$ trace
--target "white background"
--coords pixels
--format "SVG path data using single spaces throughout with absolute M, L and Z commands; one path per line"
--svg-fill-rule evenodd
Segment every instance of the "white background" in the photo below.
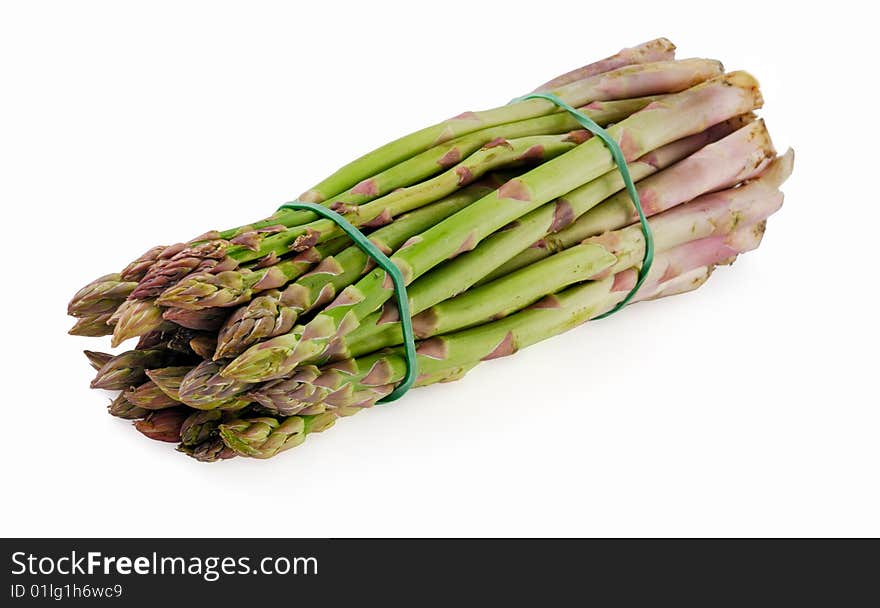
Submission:
M 821 12 L 797 2 L 718 6 L 703 2 L 627 2 L 624 15 L 605 5 L 595 17 L 588 2 L 506 2 L 379 3 L 7 2 L 0 8 L 0 199 L 3 211 L 3 489 L 0 535 L 128 536 L 611 535 L 880 535 L 877 282 L 876 41 L 870 18 L 853 3 L 838 2 Z M 100 274 L 117 270 L 146 248 L 260 218 L 345 162 L 399 135 L 460 112 L 499 105 L 559 73 L 662 34 L 677 43 L 680 57 L 707 56 L 753 72 L 762 82 L 769 126 L 780 151 L 795 146 L 798 158 L 783 210 L 771 220 L 762 248 L 718 272 L 696 293 L 637 307 L 477 369 L 461 382 L 415 391 L 396 404 L 362 414 L 272 460 L 199 464 L 105 414 L 106 397 L 87 388 L 92 373 L 80 349 L 108 347 L 107 340 L 69 337 L 65 303 L 78 287 Z

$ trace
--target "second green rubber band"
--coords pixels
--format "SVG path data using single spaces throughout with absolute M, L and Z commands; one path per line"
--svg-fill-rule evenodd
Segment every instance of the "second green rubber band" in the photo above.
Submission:
M 405 394 L 415 383 L 418 372 L 417 354 L 408 297 L 404 278 L 397 266 L 356 227 L 335 211 L 318 204 L 295 201 L 281 205 L 278 209 L 306 209 L 334 222 L 351 238 L 353 242 L 372 258 L 390 277 L 393 283 L 403 336 L 406 373 L 402 381 L 389 395 L 378 401 L 378 403 L 385 403 L 397 400 Z
M 570 114 L 586 129 L 602 140 L 609 151 L 620 173 L 629 196 L 637 212 L 640 222 L 645 241 L 645 250 L 641 267 L 635 285 L 623 300 L 610 310 L 593 318 L 600 319 L 612 315 L 627 305 L 636 294 L 644 282 L 653 263 L 655 249 L 653 235 L 642 208 L 639 195 L 631 176 L 624 156 L 617 142 L 600 126 L 587 116 L 551 93 L 533 93 L 513 100 L 511 103 L 537 98 L 548 100 Z

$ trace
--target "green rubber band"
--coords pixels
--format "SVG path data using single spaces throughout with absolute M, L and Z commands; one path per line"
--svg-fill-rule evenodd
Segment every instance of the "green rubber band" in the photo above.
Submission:
M 624 156 L 617 142 L 600 126 L 587 116 L 565 102 L 555 95 L 548 93 L 533 93 L 514 99 L 509 103 L 513 103 L 535 98 L 545 99 L 553 103 L 570 114 L 586 129 L 601 139 L 610 152 L 624 182 L 626 189 L 638 215 L 645 241 L 645 250 L 641 267 L 635 285 L 623 300 L 610 310 L 593 318 L 601 319 L 613 314 L 628 304 L 638 291 L 644 282 L 653 263 L 655 249 L 653 235 L 642 208 L 638 192 L 632 179 Z
M 397 266 L 356 227 L 335 211 L 318 204 L 296 201 L 281 205 L 278 209 L 307 209 L 337 224 L 354 242 L 362 250 L 375 261 L 377 265 L 387 272 L 393 282 L 403 336 L 406 371 L 404 378 L 392 392 L 376 403 L 387 403 L 399 399 L 413 386 L 417 378 L 418 367 L 414 333 L 404 277 Z

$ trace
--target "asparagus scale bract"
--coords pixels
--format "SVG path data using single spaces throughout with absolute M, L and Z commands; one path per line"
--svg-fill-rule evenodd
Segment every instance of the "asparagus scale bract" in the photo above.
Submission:
M 178 445 L 178 451 L 204 463 L 237 457 L 268 458 L 303 443 L 308 436 L 330 430 L 338 420 L 372 407 L 396 390 L 407 374 L 402 325 L 389 275 L 333 222 L 310 211 L 284 208 L 230 228 L 193 227 L 194 239 L 154 247 L 78 290 L 68 306 L 74 336 L 111 336 L 112 347 L 137 337 L 137 343 L 118 354 L 85 350 L 94 388 L 111 391 L 110 415 L 133 422 L 141 435 Z M 357 227 L 396 266 L 404 278 L 416 345 L 416 388 L 458 380 L 482 364 L 574 328 L 617 307 L 636 286 L 646 247 L 644 229 L 609 149 L 570 114 L 546 99 L 527 99 L 480 111 L 467 111 L 395 140 L 354 160 L 306 190 L 298 200 L 325 205 Z M 688 292 L 703 286 L 717 268 L 760 246 L 768 220 L 783 204 L 780 188 L 793 171 L 793 151 L 778 156 L 765 123 L 754 114 L 764 104 L 756 79 L 745 71 L 725 73 L 720 62 L 710 59 L 676 59 L 674 44 L 661 38 L 631 47 L 548 80 L 534 90 L 551 93 L 604 127 L 622 151 L 655 244 L 653 264 L 629 305 Z M 516 90 L 505 90 L 500 99 L 516 98 Z

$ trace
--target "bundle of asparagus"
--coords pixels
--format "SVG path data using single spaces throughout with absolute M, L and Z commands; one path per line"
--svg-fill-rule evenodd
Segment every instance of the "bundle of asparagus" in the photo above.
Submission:
M 205 462 L 240 456 L 267 458 L 303 442 L 306 437 L 379 402 L 401 382 L 407 371 L 400 320 L 389 276 L 333 222 L 307 210 L 282 209 L 257 222 L 221 231 L 212 230 L 184 243 L 153 247 L 119 272 L 92 281 L 75 295 L 67 310 L 77 321 L 69 333 L 86 336 L 111 335 L 113 347 L 137 336 L 137 346 L 118 355 L 85 351 L 97 373 L 91 387 L 119 391 L 108 407 L 112 415 L 132 420 L 145 436 L 178 444 L 181 451 Z M 645 234 L 608 147 L 550 100 L 528 99 L 482 112 L 467 112 L 396 140 L 348 164 L 298 198 L 333 209 L 359 228 L 395 264 L 405 279 L 417 346 L 417 386 L 456 380 L 480 363 L 503 356 L 579 325 L 616 307 L 634 288 L 645 253 Z M 672 43 L 659 38 L 557 77 L 535 90 L 552 93 L 607 129 L 624 154 L 655 241 L 655 261 L 631 303 L 688 292 L 704 284 L 714 269 L 759 246 L 767 218 L 782 205 L 781 185 L 792 171 L 793 152 L 777 156 L 764 123 L 752 113 L 763 104 L 756 80 L 745 72 L 725 73 L 717 61 L 701 59 L 674 60 Z

